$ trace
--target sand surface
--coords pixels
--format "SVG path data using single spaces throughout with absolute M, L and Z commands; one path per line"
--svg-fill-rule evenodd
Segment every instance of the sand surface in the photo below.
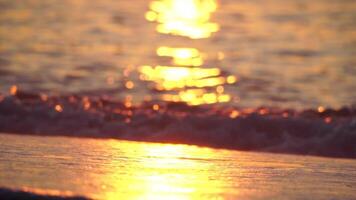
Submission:
M 24 136 L 0 134 L 0 187 L 5 187 L 45 193 L 63 195 L 82 195 L 96 199 L 169 199 L 272 199 L 355 199 L 356 167 L 356 161 L 351 159 L 341 159 L 261 153 L 211 149 L 194 146 L 122 141 L 118 140 L 85 139 L 60 137 Z

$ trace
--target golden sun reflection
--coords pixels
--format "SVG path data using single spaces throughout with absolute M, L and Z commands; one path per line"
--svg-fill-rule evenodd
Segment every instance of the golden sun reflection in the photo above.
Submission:
M 142 145 L 132 142 L 125 142 L 125 152 L 124 158 L 137 158 L 137 160 L 129 162 L 125 161 L 127 165 L 123 167 L 122 162 L 124 161 L 114 159 L 110 165 L 122 170 L 112 170 L 101 180 L 97 180 L 106 183 L 110 183 L 110 188 L 105 187 L 103 196 L 107 199 L 137 198 L 138 199 L 153 199 L 157 200 L 162 199 L 199 199 L 206 195 L 219 194 L 227 183 L 218 180 L 212 179 L 214 175 L 207 172 L 216 166 L 206 160 L 217 159 L 213 151 L 207 149 L 190 146 L 182 145 L 158 144 Z M 118 146 L 113 141 L 112 146 L 113 149 L 122 148 L 123 143 Z M 127 188 L 123 193 L 122 188 Z M 126 151 L 128 149 L 133 149 L 130 151 Z M 121 177 L 120 179 L 114 177 Z
M 155 89 L 161 91 L 163 90 L 168 91 L 178 89 L 184 89 L 176 95 L 170 94 L 165 94 L 161 97 L 164 101 L 179 102 L 185 102 L 189 105 L 196 105 L 228 102 L 231 100 L 231 96 L 227 94 L 223 94 L 224 90 L 223 84 L 232 84 L 236 82 L 236 78 L 232 76 L 225 77 L 221 76 L 221 71 L 217 68 L 197 68 L 181 67 L 159 66 L 154 67 L 148 66 L 142 66 L 139 70 L 141 74 L 141 79 L 145 81 L 151 81 L 155 83 Z M 213 92 L 208 92 L 206 88 L 217 87 Z
M 203 63 L 203 59 L 201 54 L 197 49 L 193 48 L 175 48 L 163 46 L 161 46 L 156 51 L 158 56 L 162 56 L 171 57 L 173 58 L 173 64 L 183 66 L 201 66 Z
M 150 5 L 151 10 L 147 12 L 145 16 L 148 21 L 154 21 L 158 22 L 157 30 L 159 33 L 176 35 L 185 36 L 193 39 L 206 38 L 210 37 L 212 33 L 217 32 L 219 28 L 218 24 L 209 22 L 211 14 L 217 9 L 217 5 L 216 0 L 155 0 Z
M 232 75 L 227 76 L 219 68 L 203 67 L 204 61 L 207 55 L 200 52 L 197 48 L 189 47 L 174 47 L 161 45 L 155 50 L 158 57 L 170 57 L 173 66 L 149 66 L 147 65 L 139 67 L 140 81 L 146 81 L 153 82 L 153 89 L 165 93 L 160 96 L 162 101 L 177 102 L 183 102 L 189 105 L 197 105 L 230 102 L 232 98 L 230 94 L 225 94 L 226 90 L 225 86 L 229 84 L 233 84 L 237 82 L 237 78 Z M 210 22 L 210 15 L 217 10 L 217 0 L 153 0 L 150 5 L 150 9 L 145 16 L 148 21 L 158 22 L 157 31 L 163 34 L 168 34 L 184 36 L 194 39 L 209 38 L 213 32 L 217 32 L 219 28 L 218 24 Z M 218 61 L 222 60 L 226 57 L 223 52 L 218 52 Z
M 162 98 L 164 101 L 179 102 L 185 102 L 189 105 L 199 105 L 206 104 L 221 103 L 228 102 L 231 100 L 231 96 L 228 94 L 219 94 L 211 92 L 211 93 L 208 92 L 204 89 L 190 89 L 188 90 L 180 91 L 178 95 L 166 94 L 163 95 Z
M 148 66 L 143 66 L 140 68 L 140 72 L 143 76 L 141 78 L 146 81 L 153 81 L 157 84 L 156 89 L 161 90 L 170 90 L 179 88 L 192 87 L 196 87 L 200 88 L 207 87 L 212 87 L 224 84 L 228 82 L 227 78 L 221 76 L 221 71 L 217 68 L 195 68 L 181 67 L 159 66 L 154 67 Z M 236 82 L 230 80 L 230 84 Z

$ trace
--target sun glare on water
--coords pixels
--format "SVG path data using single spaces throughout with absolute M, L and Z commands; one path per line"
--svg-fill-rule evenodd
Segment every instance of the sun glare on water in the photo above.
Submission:
M 178 94 L 165 94 L 161 96 L 164 101 L 177 102 L 185 102 L 190 105 L 196 105 L 228 102 L 232 99 L 229 94 L 223 94 L 224 90 L 223 84 L 232 84 L 236 81 L 221 76 L 221 71 L 217 68 L 200 68 L 164 66 L 158 66 L 154 67 L 148 66 L 141 66 L 140 71 L 143 81 L 150 81 L 155 83 L 155 89 L 159 91 L 171 91 L 178 90 Z M 216 87 L 216 90 L 210 89 Z
M 230 94 L 226 93 L 225 85 L 237 83 L 237 79 L 234 75 L 225 76 L 219 67 L 203 66 L 205 60 L 208 55 L 193 47 L 177 47 L 165 45 L 157 46 L 156 53 L 158 57 L 166 57 L 171 58 L 171 66 L 163 65 L 152 66 L 148 65 L 139 66 L 140 80 L 152 83 L 151 89 L 162 92 L 161 98 L 163 101 L 176 102 L 184 102 L 190 105 L 196 105 L 229 102 L 232 98 Z M 149 21 L 158 23 L 156 31 L 161 34 L 166 34 L 187 37 L 191 39 L 200 39 L 213 37 L 211 35 L 219 30 L 219 24 L 210 21 L 211 15 L 217 8 L 217 4 L 216 0 L 156 0 L 151 2 L 149 11 L 145 13 L 145 18 Z M 225 58 L 223 52 L 217 52 L 217 59 L 221 60 Z
M 171 57 L 173 60 L 172 64 L 183 66 L 201 66 L 203 63 L 203 57 L 201 53 L 195 48 L 174 48 L 165 46 L 161 46 L 156 51 L 158 56 L 165 57 Z
M 217 4 L 215 0 L 163 0 L 159 1 L 153 1 L 150 5 L 151 10 L 147 12 L 145 16 L 148 21 L 154 21 L 159 23 L 156 30 L 160 33 L 177 35 L 189 37 L 193 39 L 208 38 L 212 33 L 217 32 L 219 28 L 218 24 L 210 22 L 211 13 L 217 9 Z

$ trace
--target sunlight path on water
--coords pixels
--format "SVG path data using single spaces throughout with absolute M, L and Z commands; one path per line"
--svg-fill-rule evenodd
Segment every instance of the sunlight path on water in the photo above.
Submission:
M 154 89 L 158 91 L 174 91 L 162 94 L 162 100 L 170 102 L 184 102 L 190 105 L 197 105 L 229 102 L 232 99 L 231 94 L 224 93 L 224 85 L 235 83 L 237 79 L 234 75 L 227 76 L 223 75 L 220 69 L 202 66 L 206 57 L 204 53 L 193 47 L 181 47 L 161 46 L 157 48 L 157 56 L 162 57 L 171 57 L 173 66 L 141 66 L 139 70 L 141 74 L 140 78 L 144 81 L 150 81 L 155 83 Z M 148 21 L 157 22 L 157 33 L 187 37 L 191 39 L 202 39 L 211 37 L 211 35 L 219 30 L 219 24 L 210 22 L 211 14 L 216 11 L 218 5 L 216 0 L 153 0 L 150 5 L 150 10 L 144 15 Z M 224 58 L 221 52 L 220 59 Z

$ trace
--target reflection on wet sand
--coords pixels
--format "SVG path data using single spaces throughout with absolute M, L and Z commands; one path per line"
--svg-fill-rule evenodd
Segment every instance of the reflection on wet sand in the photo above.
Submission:
M 221 180 L 213 180 L 211 172 L 215 166 L 207 160 L 217 159 L 217 155 L 212 151 L 202 148 L 188 147 L 181 145 L 158 144 L 148 145 L 138 145 L 135 143 L 126 143 L 125 149 L 133 149 L 130 151 L 124 151 L 123 157 L 131 158 L 136 157 L 136 161 L 126 163 L 124 175 L 121 170 L 116 171 L 112 171 L 102 178 L 103 183 L 110 183 L 111 188 L 101 195 L 108 199 L 136 198 L 141 199 L 194 199 L 199 197 L 220 194 L 227 183 Z M 118 149 L 122 149 L 122 143 L 112 142 L 109 148 Z M 114 166 L 120 169 L 121 161 L 114 159 L 109 166 Z M 128 189 L 122 194 L 122 187 Z M 113 177 L 121 177 L 120 179 Z
M 203 148 L 195 146 L 109 140 L 57 137 L 23 136 L 0 134 L 0 171 L 5 172 L 0 174 L 0 187 L 17 188 L 42 194 L 76 195 L 85 196 L 95 199 L 221 199 L 286 199 L 333 199 L 355 199 L 354 189 L 356 173 L 356 161 L 349 159 L 336 159 L 313 157 L 232 151 Z
M 171 57 L 173 66 L 156 66 L 154 67 L 146 65 L 139 68 L 140 75 L 140 80 L 154 82 L 154 89 L 158 91 L 170 91 L 170 93 L 164 93 L 161 100 L 173 102 L 184 102 L 190 105 L 196 105 L 228 102 L 232 99 L 230 94 L 225 94 L 224 84 L 233 84 L 237 81 L 236 77 L 232 75 L 225 77 L 219 68 L 205 67 L 203 65 L 206 55 L 193 47 L 174 47 L 162 45 L 155 50 L 158 57 Z M 146 13 L 146 20 L 158 23 L 157 32 L 163 34 L 170 34 L 182 36 L 192 39 L 210 38 L 212 33 L 217 32 L 219 28 L 218 24 L 210 22 L 210 16 L 217 8 L 217 2 L 214 0 L 157 0 L 151 2 L 150 7 L 151 10 Z M 218 60 L 222 60 L 224 56 L 222 52 L 218 52 Z M 171 93 L 176 91 L 176 95 Z

